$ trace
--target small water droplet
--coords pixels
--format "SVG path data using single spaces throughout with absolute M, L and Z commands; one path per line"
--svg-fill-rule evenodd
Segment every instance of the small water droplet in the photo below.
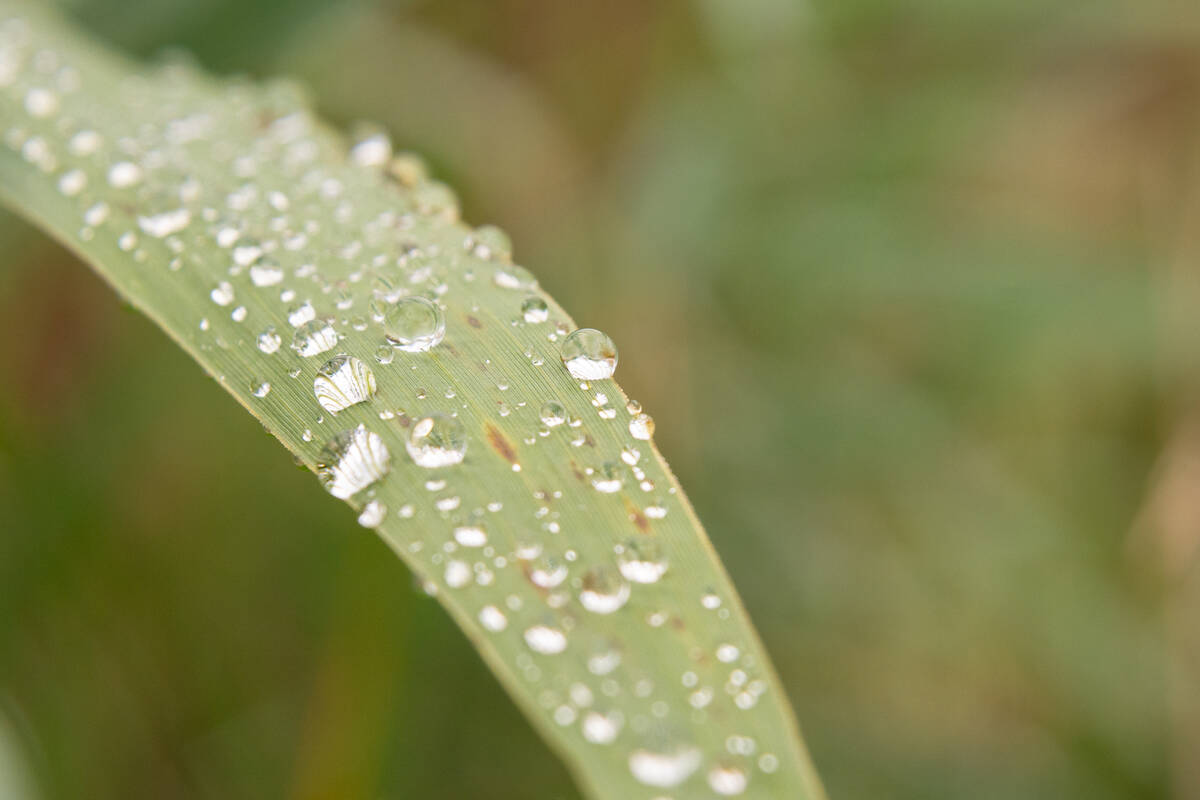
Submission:
M 441 342 L 445 333 L 445 322 L 441 309 L 433 302 L 422 296 L 405 297 L 384 310 L 384 323 L 385 337 L 397 348 L 407 352 L 426 352 Z
M 467 441 L 464 426 L 456 418 L 443 414 L 434 414 L 419 420 L 413 425 L 406 447 L 413 461 L 418 465 L 429 469 L 455 465 L 463 461 L 467 447 Z
M 297 328 L 295 332 L 291 348 L 303 357 L 309 357 L 323 353 L 331 349 L 337 345 L 338 337 L 330 321 L 322 319 L 313 319 Z
M 273 326 L 270 326 L 257 336 L 257 346 L 259 350 L 265 354 L 271 354 L 276 352 L 281 345 L 282 341 L 281 337 L 277 334 Z
M 475 548 L 484 546 L 487 542 L 487 534 L 485 530 L 482 526 L 474 525 L 468 526 L 460 526 L 454 529 L 454 536 L 455 540 L 460 546 Z
M 526 644 L 537 653 L 546 654 L 555 654 L 563 652 L 566 648 L 568 643 L 566 634 L 560 629 L 539 623 L 525 630 L 524 637 Z
M 222 307 L 230 305 L 233 301 L 235 296 L 233 286 L 228 282 L 222 282 L 210 292 L 210 296 L 213 302 Z
M 631 539 L 626 542 L 624 546 L 620 547 L 617 556 L 617 561 L 620 572 L 627 579 L 636 583 L 648 584 L 657 582 L 667 571 L 668 563 L 657 543 L 651 540 Z
M 693 747 L 681 747 L 665 752 L 658 752 L 647 750 L 635 750 L 629 757 L 629 767 L 634 778 L 645 785 L 663 788 L 672 788 L 682 783 L 696 771 L 701 761 L 701 752 Z
M 284 272 L 281 266 L 271 258 L 260 257 L 249 267 L 249 276 L 254 285 L 261 288 L 279 284 L 284 280 Z
M 149 216 L 139 216 L 137 221 L 143 232 L 156 238 L 163 238 L 178 233 L 187 227 L 191 221 L 191 212 L 185 208 L 180 208 Z
M 631 418 L 628 426 L 630 434 L 633 438 L 641 440 L 649 440 L 653 435 L 655 427 L 654 421 L 650 415 L 643 413 L 639 413 Z
M 584 575 L 579 596 L 580 602 L 586 610 L 599 614 L 611 614 L 623 607 L 630 597 L 630 586 L 610 568 L 601 566 L 592 568 Z
M 747 789 L 748 781 L 746 773 L 738 767 L 730 765 L 719 765 L 712 768 L 707 775 L 708 783 L 714 792 L 723 796 L 734 796 L 742 794 Z
M 581 725 L 582 734 L 587 741 L 596 744 L 609 744 L 615 740 L 621 728 L 623 719 L 620 713 L 615 711 L 607 714 L 603 714 L 597 711 L 591 711 L 584 715 Z
M 527 297 L 522 303 L 521 310 L 523 318 L 527 323 L 534 324 L 545 322 L 549 316 L 549 310 L 548 305 L 545 300 L 535 295 Z
M 598 491 L 602 493 L 614 493 L 618 491 L 622 488 L 623 482 L 618 466 L 612 462 L 603 464 L 602 468 L 594 473 L 591 480 L 592 486 Z
M 372 370 L 363 362 L 357 358 L 345 355 L 339 355 L 328 361 L 320 368 L 313 385 L 314 394 L 319 404 L 326 410 L 335 415 L 346 408 L 368 400 L 376 393 L 376 381 Z
M 495 606 L 489 605 L 481 609 L 478 616 L 481 625 L 486 629 L 492 632 L 499 632 L 504 630 L 507 626 L 507 619 L 503 612 Z
M 540 558 L 530 570 L 529 575 L 530 579 L 534 584 L 543 588 L 554 588 L 560 585 L 568 575 L 568 567 L 552 557 L 547 556 Z
M 357 519 L 358 524 L 366 528 L 374 528 L 379 526 L 383 521 L 387 513 L 387 509 L 385 505 L 379 501 L 373 499 L 364 506 Z
M 360 425 L 353 429 L 341 432 L 330 441 L 320 455 L 318 473 L 326 489 L 334 496 L 343 499 L 350 497 L 383 477 L 388 472 L 390 455 L 381 438 Z
M 460 588 L 468 584 L 472 579 L 472 572 L 470 566 L 466 562 L 459 560 L 452 560 L 447 563 L 444 573 L 444 579 L 447 585 L 453 588 Z
M 253 395 L 258 398 L 262 398 L 267 396 L 271 389 L 271 384 L 264 380 L 256 378 L 251 383 L 251 390 Z
M 563 405 L 556 401 L 548 401 L 540 408 L 540 420 L 548 427 L 555 427 L 562 424 L 566 421 L 567 414 Z
M 574 331 L 563 341 L 560 354 L 562 361 L 573 378 L 583 381 L 603 380 L 611 377 L 616 369 L 618 357 L 616 347 L 610 337 L 600 331 L 589 328 L 583 328 Z
M 141 182 L 143 173 L 141 167 L 131 162 L 121 161 L 113 165 L 108 172 L 108 182 L 115 188 L 127 188 Z

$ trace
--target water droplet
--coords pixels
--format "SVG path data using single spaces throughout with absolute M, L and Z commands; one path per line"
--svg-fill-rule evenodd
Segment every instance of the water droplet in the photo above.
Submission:
M 580 602 L 586 610 L 599 614 L 610 614 L 622 608 L 630 597 L 630 586 L 608 567 L 594 567 L 584 575 L 579 596 Z
M 548 305 L 545 300 L 540 297 L 535 295 L 526 298 L 522 303 L 521 308 L 522 316 L 527 323 L 534 324 L 545 322 L 549 316 L 549 310 Z
M 641 440 L 649 440 L 653 435 L 655 427 L 654 421 L 650 415 L 643 413 L 639 413 L 631 418 L 628 426 L 630 434 L 633 438 Z
M 264 380 L 257 378 L 251 381 L 251 387 L 252 393 L 255 397 L 262 398 L 267 396 L 271 390 L 271 384 Z
M 547 625 L 539 624 L 526 629 L 524 633 L 524 638 L 528 646 L 537 653 L 546 654 L 555 654 L 563 652 L 567 646 L 567 635 L 561 630 Z
M 596 744 L 608 744 L 615 740 L 621 728 L 623 720 L 619 712 L 612 712 L 608 714 L 603 714 L 597 711 L 591 711 L 584 715 L 581 725 L 582 734 L 587 741 Z
M 379 501 L 373 499 L 364 506 L 357 519 L 358 524 L 366 528 L 374 528 L 379 526 L 383 521 L 387 513 L 387 509 L 385 505 Z
M 461 526 L 454 529 L 454 538 L 461 546 L 474 548 L 481 547 L 487 543 L 487 533 L 483 527 L 477 525 Z
M 385 336 L 396 348 L 409 352 L 426 352 L 441 342 L 445 333 L 445 321 L 440 308 L 433 302 L 423 297 L 416 296 L 403 298 L 386 309 L 384 313 L 384 324 Z
M 693 747 L 682 747 L 668 752 L 656 752 L 648 750 L 636 750 L 629 756 L 629 767 L 635 779 L 646 785 L 662 788 L 671 788 L 679 785 L 694 773 L 701 763 L 701 752 Z
M 352 162 L 359 166 L 377 168 L 382 167 L 388 163 L 392 156 L 392 143 L 386 133 L 379 131 L 374 131 L 364 128 L 361 135 L 352 146 L 349 155 Z
M 390 457 L 387 449 L 380 437 L 360 425 L 353 429 L 341 432 L 328 443 L 320 456 L 318 473 L 326 489 L 334 496 L 343 499 L 350 497 L 383 477 L 388 471 Z
M 249 267 L 249 276 L 254 285 L 261 288 L 279 284 L 284 280 L 284 272 L 278 263 L 271 259 L 260 257 Z
M 701 603 L 704 608 L 710 610 L 714 610 L 720 607 L 722 604 L 721 598 L 714 592 L 710 590 L 704 593 L 701 598 Z
M 113 165 L 108 172 L 108 182 L 115 188 L 127 188 L 141 182 L 143 173 L 141 167 L 131 162 L 121 161 Z
M 631 539 L 618 551 L 617 561 L 621 574 L 627 579 L 637 583 L 648 584 L 657 582 L 667 571 L 668 563 L 657 543 L 651 540 Z
M 605 334 L 592 328 L 583 328 L 574 331 L 564 340 L 561 349 L 561 359 L 573 378 L 583 381 L 603 380 L 611 377 L 617 365 L 617 352 L 614 342 Z
M 537 287 L 537 279 L 526 269 L 516 265 L 507 265 L 502 267 L 498 267 L 493 274 L 493 281 L 497 287 L 507 289 L 524 289 L 529 290 Z
M 619 467 L 611 461 L 602 466 L 602 468 L 593 474 L 591 481 L 593 487 L 598 491 L 602 493 L 614 493 L 618 491 L 622 488 L 623 483 Z
M 561 404 L 556 401 L 548 401 L 541 407 L 540 414 L 541 421 L 548 427 L 555 427 L 562 424 L 566 421 L 567 414 L 565 409 Z
M 453 588 L 460 588 L 468 584 L 472 578 L 472 572 L 470 566 L 466 562 L 459 560 L 452 560 L 447 563 L 444 573 L 444 579 L 447 585 Z
M 277 351 L 281 345 L 282 341 L 281 337 L 277 334 L 273 326 L 270 326 L 257 336 L 257 346 L 259 350 L 265 354 L 271 354 Z
M 314 394 L 319 404 L 326 410 L 335 415 L 346 408 L 368 400 L 376 393 L 376 381 L 372 371 L 363 361 L 351 356 L 339 355 L 325 363 L 319 370 L 313 385 Z
M 313 319 L 297 328 L 295 332 L 291 348 L 303 357 L 309 357 L 323 353 L 331 349 L 337 345 L 338 337 L 336 332 L 328 320 L 320 319 Z
M 492 632 L 499 632 L 504 630 L 507 626 L 507 619 L 503 612 L 493 605 L 489 605 L 481 609 L 478 616 L 481 625 L 486 629 Z
M 315 309 L 310 302 L 306 301 L 300 305 L 293 308 L 288 311 L 288 322 L 292 327 L 297 328 L 315 319 L 316 315 Z
M 540 558 L 531 569 L 529 575 L 530 579 L 534 584 L 543 588 L 555 588 L 563 582 L 568 575 L 568 569 L 566 565 L 549 556 Z
M 157 238 L 164 238 L 181 231 L 191 223 L 191 212 L 185 208 L 180 208 L 149 216 L 139 216 L 137 220 L 140 228 L 148 235 Z
M 454 465 L 463 461 L 467 447 L 467 441 L 464 426 L 456 418 L 443 414 L 433 414 L 418 421 L 413 425 L 406 448 L 413 461 L 418 465 L 427 468 L 436 468 Z
M 742 794 L 747 788 L 748 781 L 746 773 L 738 767 L 730 765 L 718 765 L 710 770 L 707 775 L 708 783 L 714 792 L 723 796 L 734 796 Z
M 210 292 L 210 296 L 213 302 L 222 307 L 230 305 L 233 301 L 235 296 L 233 286 L 228 282 L 222 282 Z
M 737 660 L 740 654 L 739 650 L 735 645 L 725 643 L 721 645 L 717 648 L 716 655 L 719 661 L 726 663 L 731 663 Z

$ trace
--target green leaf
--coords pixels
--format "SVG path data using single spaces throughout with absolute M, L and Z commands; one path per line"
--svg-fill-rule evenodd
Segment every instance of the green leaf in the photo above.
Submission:
M 104 51 L 35 5 L 0 0 L 0 190 L 7 202 L 89 262 L 121 295 L 156 322 L 399 554 L 461 626 L 501 682 L 591 797 L 821 797 L 821 790 L 770 662 L 688 502 L 650 439 L 653 425 L 605 374 L 611 345 L 600 333 L 568 337 L 577 326 L 511 257 L 502 232 L 462 225 L 451 190 L 426 178 L 418 160 L 392 153 L 385 135 L 368 136 L 353 147 L 315 120 L 296 86 L 212 81 L 180 61 L 145 70 Z M 595 373 L 589 382 L 570 375 L 562 355 L 582 357 L 571 368 Z M 625 357 L 637 358 L 655 343 L 634 342 Z

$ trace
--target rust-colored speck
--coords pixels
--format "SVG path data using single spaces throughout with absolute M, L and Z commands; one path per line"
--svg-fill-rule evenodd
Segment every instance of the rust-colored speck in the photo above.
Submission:
M 509 441 L 499 429 L 489 422 L 486 428 L 486 434 L 488 442 L 494 451 L 511 464 L 518 464 L 517 453 Z
M 482 323 L 479 319 L 472 315 L 468 315 L 466 318 L 469 325 L 474 328 L 479 329 L 483 327 Z
M 640 533 L 647 534 L 650 532 L 650 524 L 648 518 L 625 497 L 624 502 L 629 517 Z

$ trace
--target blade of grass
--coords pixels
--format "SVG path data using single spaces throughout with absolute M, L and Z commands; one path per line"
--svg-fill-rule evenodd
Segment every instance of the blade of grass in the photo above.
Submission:
M 515 700 L 593 798 L 713 795 L 807 798 L 823 796 L 771 664 L 687 500 L 649 438 L 649 422 L 610 379 L 577 381 L 559 359 L 574 323 L 511 258 L 502 232 L 462 225 L 452 192 L 424 176 L 418 161 L 391 156 L 385 138 L 372 139 L 353 150 L 313 118 L 296 86 L 212 81 L 181 62 L 140 69 L 107 52 L 40 8 L 14 0 L 0 0 L 0 192 L 8 204 L 73 250 L 165 331 L 308 467 L 358 511 L 438 597 Z M 423 332 L 394 318 L 403 307 L 427 312 L 436 306 L 445 333 L 398 349 L 384 337 Z M 430 419 L 464 441 L 466 452 L 412 448 Z M 323 370 L 332 379 L 315 391 Z

